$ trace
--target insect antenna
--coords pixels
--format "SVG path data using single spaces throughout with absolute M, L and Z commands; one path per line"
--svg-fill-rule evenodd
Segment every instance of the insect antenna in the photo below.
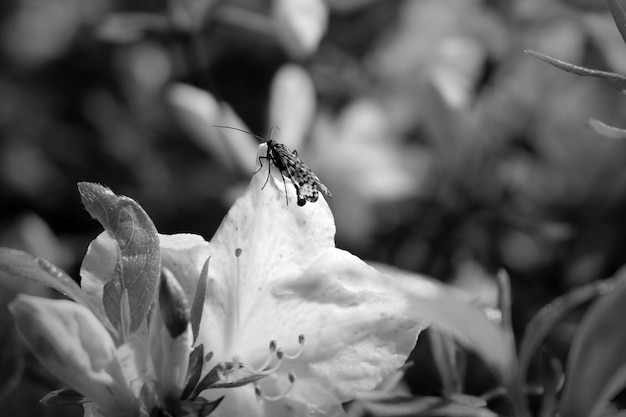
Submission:
M 250 135 L 262 141 L 263 142 L 267 142 L 267 140 L 266 139 L 251 132 L 249 132 L 245 130 L 234 127 L 221 125 L 212 125 L 212 127 L 227 129 L 229 129 L 239 131 Z
M 270 162 L 270 168 L 265 182 L 261 189 L 264 189 L 268 182 L 271 174 L 271 163 L 278 167 L 276 159 L 280 157 L 276 154 L 272 147 L 273 141 L 270 139 L 269 141 L 264 138 L 257 135 L 251 132 L 241 129 L 235 127 L 220 125 L 212 125 L 212 127 L 235 130 L 241 132 L 248 134 L 256 138 L 265 143 L 268 143 L 268 148 L 267 153 L 265 157 L 261 156 L 258 158 L 260 165 L 259 169 L 255 173 L 261 170 L 263 166 L 262 159 L 269 160 Z M 270 138 L 274 137 L 273 136 L 274 130 L 280 131 L 280 128 L 276 126 L 273 126 L 270 132 Z M 285 176 L 281 175 L 285 189 L 285 193 L 287 200 L 288 205 L 287 189 L 284 177 Z M 279 171 L 281 170 L 279 167 Z

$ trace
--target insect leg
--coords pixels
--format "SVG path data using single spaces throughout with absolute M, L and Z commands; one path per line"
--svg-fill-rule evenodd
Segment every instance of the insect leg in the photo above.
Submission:
M 261 189 L 263 190 L 267 184 L 269 180 L 271 173 L 272 164 L 276 162 L 274 158 L 276 156 L 272 153 L 270 153 L 270 149 L 268 148 L 267 152 L 265 157 L 259 156 L 259 161 L 262 168 L 262 163 L 261 159 L 265 159 L 270 161 L 268 171 L 268 175 L 264 184 Z M 259 170 L 261 169 L 260 167 Z
M 258 159 L 260 164 L 260 168 L 253 172 L 253 175 L 259 172 L 263 167 L 262 159 L 266 159 L 266 160 L 270 159 L 269 157 L 265 156 L 259 156 Z
M 268 170 L 268 174 L 265 182 L 261 189 L 263 190 L 267 184 L 271 175 L 271 171 L 272 165 L 270 162 Z M 284 178 L 283 179 L 284 181 Z
M 281 174 L 283 181 L 285 193 L 286 199 L 286 204 L 288 207 L 288 195 L 287 191 L 286 182 L 284 176 Z

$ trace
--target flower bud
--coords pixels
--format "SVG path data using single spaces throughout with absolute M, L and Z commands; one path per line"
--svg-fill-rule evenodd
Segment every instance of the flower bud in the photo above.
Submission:
M 192 350 L 193 338 L 189 317 L 189 308 L 183 290 L 169 270 L 164 269 L 161 278 L 158 300 L 158 306 L 153 311 L 149 332 L 150 336 L 150 353 L 155 375 L 157 394 L 160 399 L 166 401 L 179 399 L 184 387 L 189 363 L 189 356 Z
M 188 304 L 183 290 L 178 283 L 169 270 L 164 269 L 161 278 L 161 282 L 159 292 L 159 307 L 163 321 L 172 338 L 176 338 L 186 330 L 189 323 L 190 316 Z

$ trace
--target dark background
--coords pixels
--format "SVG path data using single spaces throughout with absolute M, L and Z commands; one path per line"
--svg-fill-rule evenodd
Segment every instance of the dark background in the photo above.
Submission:
M 272 127 L 271 109 L 285 100 L 296 107 L 299 99 L 316 103 L 310 114 L 295 123 L 305 132 L 296 147 L 300 156 L 333 192 L 332 208 L 337 222 L 337 245 L 367 259 L 423 273 L 458 286 L 487 303 L 495 301 L 495 273 L 504 267 L 511 276 L 514 298 L 513 321 L 518 334 L 537 309 L 568 289 L 609 276 L 625 262 L 626 144 L 597 135 L 584 125 L 590 117 L 624 128 L 624 98 L 602 81 L 565 74 L 523 53 L 523 49 L 534 49 L 580 65 L 626 73 L 626 49 L 602 1 L 514 0 L 510 1 L 434 0 L 365 0 L 321 2 L 329 14 L 323 37 L 313 50 L 297 50 L 276 29 L 272 1 L 191 1 L 171 2 L 95 0 L 4 0 L 0 6 L 0 244 L 44 256 L 79 280 L 79 266 L 88 244 L 102 229 L 82 208 L 76 186 L 77 181 L 98 182 L 141 203 L 161 233 L 194 232 L 210 239 L 229 207 L 249 180 L 250 170 L 236 163 L 237 147 L 219 148 L 221 118 L 208 118 L 199 126 L 181 115 L 180 104 L 171 98 L 175 86 L 192 86 L 218 102 L 230 105 L 249 131 L 267 137 Z M 0 407 L 10 415 L 68 415 L 67 410 L 45 409 L 35 401 L 59 384 L 31 361 L 24 366 L 22 384 L 5 395 Z M 299 66 L 314 89 L 286 97 L 271 93 L 276 73 L 287 64 Z M 550 340 L 554 350 L 565 356 L 577 317 L 557 327 Z M 413 390 L 436 394 L 439 386 L 435 376 L 413 380 Z M 0 282 L 2 307 L 16 292 L 42 290 Z M 8 323 L 6 310 L 1 311 L 0 323 Z M 10 339 L 0 353 L 8 355 Z

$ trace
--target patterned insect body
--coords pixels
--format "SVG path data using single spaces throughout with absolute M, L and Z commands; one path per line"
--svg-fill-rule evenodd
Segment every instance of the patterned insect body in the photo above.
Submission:
M 274 166 L 278 168 L 282 176 L 290 179 L 296 188 L 297 202 L 298 206 L 302 206 L 309 202 L 316 202 L 319 197 L 319 191 L 329 198 L 332 198 L 330 191 L 319 179 L 312 170 L 299 159 L 296 152 L 291 150 L 286 146 L 272 140 L 266 141 L 267 147 L 267 153 L 265 159 L 269 160 Z
M 280 171 L 285 187 L 286 198 L 288 203 L 287 189 L 285 181 L 285 177 L 291 180 L 296 190 L 297 202 L 298 206 L 304 206 L 307 202 L 316 202 L 319 197 L 319 191 L 329 198 L 332 198 L 330 191 L 319 179 L 310 168 L 303 163 L 298 157 L 296 151 L 290 150 L 287 146 L 270 139 L 270 141 L 241 129 L 228 126 L 223 126 L 215 125 L 215 127 L 235 130 L 250 134 L 255 137 L 266 143 L 267 147 L 267 152 L 265 157 L 258 157 L 262 168 L 263 164 L 262 159 L 268 160 Z M 264 188 L 268 181 L 271 173 L 271 165 L 267 178 L 263 187 Z

